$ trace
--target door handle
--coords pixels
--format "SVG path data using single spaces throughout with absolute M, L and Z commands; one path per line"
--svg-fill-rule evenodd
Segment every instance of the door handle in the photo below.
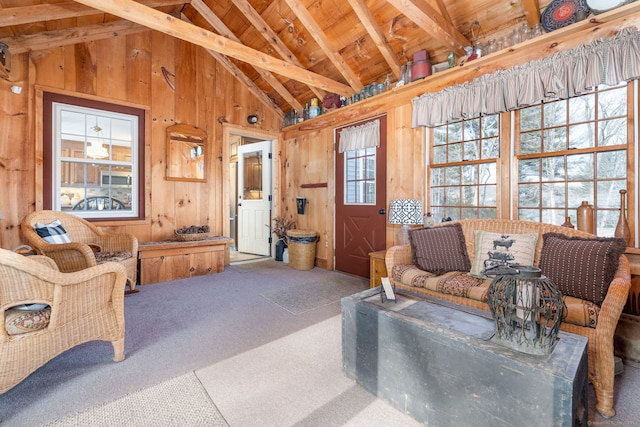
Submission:
M 383 208 L 379 210 L 379 214 L 382 215 L 386 214 L 386 210 L 387 209 Z

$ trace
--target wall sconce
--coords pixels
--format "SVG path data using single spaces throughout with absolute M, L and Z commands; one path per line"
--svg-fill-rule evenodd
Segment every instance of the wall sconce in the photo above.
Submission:
M 4 43 L 0 42 L 0 64 L 4 67 L 7 72 L 11 72 L 11 54 L 8 49 L 8 45 Z
M 305 209 L 307 202 L 307 201 L 306 197 L 296 197 L 297 213 L 299 214 L 303 214 L 305 213 Z
M 250 124 L 254 124 L 258 123 L 258 116 L 256 115 L 249 115 L 247 118 L 248 123 Z

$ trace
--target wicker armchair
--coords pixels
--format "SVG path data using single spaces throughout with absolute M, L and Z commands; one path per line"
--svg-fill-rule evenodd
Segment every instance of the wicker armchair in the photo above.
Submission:
M 0 373 L 0 393 L 6 392 L 48 361 L 70 348 L 85 342 L 96 340 L 111 341 L 114 351 L 114 361 L 122 361 L 124 357 L 124 291 L 126 275 L 124 266 L 112 262 L 71 273 L 60 273 L 54 261 L 42 256 L 27 257 L 0 248 Z M 48 325 L 43 328 L 23 333 L 10 334 L 5 324 L 5 315 L 12 307 L 32 303 L 49 304 L 51 313 Z
M 75 272 L 108 261 L 115 261 L 124 265 L 127 272 L 127 283 L 131 291 L 135 289 L 137 278 L 138 241 L 133 235 L 122 233 L 106 233 L 91 223 L 77 216 L 59 211 L 41 210 L 28 215 L 21 221 L 21 231 L 28 244 L 34 248 L 38 253 L 54 259 L 61 272 Z M 59 219 L 71 239 L 71 243 L 53 244 L 48 243 L 34 231 L 36 223 L 48 224 Z M 125 257 L 120 256 L 124 251 Z

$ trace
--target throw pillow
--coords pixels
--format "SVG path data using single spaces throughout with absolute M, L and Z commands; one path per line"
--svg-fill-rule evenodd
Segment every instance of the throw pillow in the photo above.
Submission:
M 65 243 L 69 243 L 72 241 L 59 220 L 55 220 L 49 224 L 44 224 L 37 222 L 35 226 L 35 230 L 37 234 L 41 237 L 48 243 L 54 244 Z
M 607 293 L 608 289 L 618 267 L 620 255 L 624 253 L 627 246 L 625 240 L 618 238 L 594 238 L 572 237 L 557 233 L 546 233 L 543 237 L 543 245 L 539 267 L 542 269 L 542 273 L 554 283 L 563 294 L 589 301 L 601 305 Z
M 506 234 L 477 230 L 474 232 L 475 243 L 475 252 L 470 274 L 474 277 L 486 279 L 488 277 L 482 273 L 487 268 L 503 265 L 511 265 L 515 264 L 527 266 L 532 266 L 534 262 L 536 244 L 538 237 L 538 233 L 512 234 Z
M 51 308 L 47 305 L 45 309 L 39 310 L 24 310 L 20 308 L 14 308 L 10 309 L 5 312 L 5 326 L 6 330 L 9 335 L 15 335 L 42 329 L 48 326 L 51 314 Z
M 470 267 L 470 263 L 466 249 L 464 235 L 459 223 L 449 225 L 427 228 L 414 229 L 409 231 L 409 238 L 414 258 L 414 264 L 422 270 L 430 272 L 436 275 L 440 275 L 452 271 L 461 271 L 468 272 Z

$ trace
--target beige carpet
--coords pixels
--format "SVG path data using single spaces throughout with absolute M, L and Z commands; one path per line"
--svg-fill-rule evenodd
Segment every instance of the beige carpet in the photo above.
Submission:
M 48 426 L 102 426 L 106 427 L 127 426 L 145 427 L 170 426 L 189 426 L 228 427 L 227 423 L 220 414 L 193 372 L 189 373 L 158 384 L 123 397 L 108 403 L 101 404 L 82 412 L 71 414 L 63 418 L 46 425 Z

